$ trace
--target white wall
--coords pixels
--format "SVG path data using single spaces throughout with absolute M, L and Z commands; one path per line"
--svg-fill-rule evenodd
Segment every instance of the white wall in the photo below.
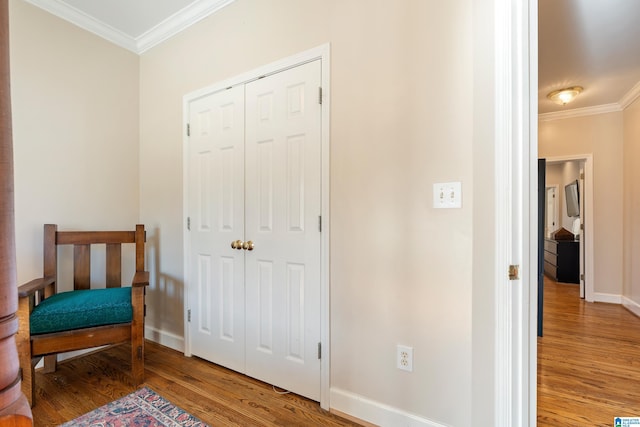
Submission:
M 474 189 L 472 181 L 472 8 L 469 0 L 443 2 L 406 0 L 392 2 L 357 0 L 284 0 L 276 1 L 240 0 L 141 56 L 141 219 L 151 227 L 153 286 L 149 294 L 148 323 L 169 340 L 179 340 L 183 332 L 184 267 L 183 263 L 182 172 L 182 97 L 189 92 L 321 44 L 331 43 L 331 350 L 331 384 L 333 396 L 358 396 L 446 425 L 471 426 L 471 350 L 472 204 Z M 458 210 L 435 210 L 430 207 L 433 182 L 461 181 L 463 185 L 463 208 Z M 410 374 L 395 369 L 395 348 L 398 343 L 414 346 L 414 372 Z
M 53 16 L 23 1 L 10 0 L 10 47 L 15 180 L 16 243 L 18 284 L 42 276 L 42 236 L 44 223 L 58 223 L 61 229 L 133 229 L 139 218 L 139 159 L 138 152 L 139 126 L 139 57 Z
M 474 105 L 473 124 L 473 218 L 472 273 L 472 419 L 470 425 L 481 427 L 496 425 L 495 403 L 496 385 L 496 371 L 495 367 L 497 330 L 495 323 L 497 309 L 495 305 L 496 295 L 496 284 L 500 282 L 495 276 L 496 254 L 491 248 L 496 248 L 495 193 L 495 162 L 496 118 L 495 114 L 496 64 L 494 49 L 496 33 L 494 22 L 494 0 L 475 0 L 473 4 L 473 101 Z
M 427 425 L 484 426 L 494 424 L 494 253 L 493 162 L 493 1 L 377 0 L 240 0 L 139 58 L 19 0 L 10 0 L 19 279 L 24 281 L 40 273 L 42 222 L 57 222 L 70 228 L 101 227 L 120 228 L 141 220 L 148 227 L 148 264 L 152 274 L 147 325 L 156 331 L 154 339 L 175 346 L 182 345 L 184 290 L 182 194 L 182 97 L 189 92 L 321 44 L 331 43 L 332 124 L 331 131 L 331 294 L 332 396 L 363 398 L 360 403 Z M 455 180 L 463 183 L 463 209 L 442 211 L 431 209 L 432 183 Z M 398 342 L 414 346 L 414 372 L 410 374 L 395 369 L 395 348 Z M 342 407 L 336 408 L 364 418 L 369 414 Z M 475 194 L 482 194 L 482 203 L 474 204 Z
M 638 168 L 638 159 L 640 159 L 640 99 L 633 104 L 624 111 L 624 222 L 624 275 L 623 302 L 625 306 L 640 316 L 640 168 Z
M 539 158 L 563 157 L 592 154 L 593 158 L 594 206 L 593 230 L 594 246 L 594 293 L 622 295 L 623 217 L 623 130 L 623 112 L 617 112 L 542 122 L 539 123 Z

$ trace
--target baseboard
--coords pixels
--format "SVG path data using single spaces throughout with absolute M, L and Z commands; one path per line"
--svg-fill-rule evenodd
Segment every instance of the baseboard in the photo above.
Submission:
M 145 326 L 145 338 L 149 340 L 173 349 L 180 352 L 184 353 L 185 345 L 183 337 L 149 326 Z
M 622 297 L 622 303 L 624 307 L 635 315 L 639 317 L 640 317 L 640 304 L 639 304 L 632 300 L 626 297 Z
M 381 427 L 403 426 L 404 427 L 445 427 L 445 426 L 427 419 L 381 403 L 377 402 L 356 394 L 332 387 L 330 391 L 330 401 L 331 411 L 342 413 L 347 415 Z
M 345 413 L 332 408 L 330 408 L 329 412 L 340 417 L 350 421 L 359 425 L 359 426 L 366 427 L 378 427 L 378 425 L 371 423 L 368 422 Z
M 610 303 L 615 304 L 622 304 L 622 296 L 620 295 L 615 294 L 599 293 L 594 293 L 593 296 L 594 302 Z

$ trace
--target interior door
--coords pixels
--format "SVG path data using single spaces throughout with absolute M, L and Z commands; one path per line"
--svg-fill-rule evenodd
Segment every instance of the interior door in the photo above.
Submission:
M 318 60 L 191 101 L 189 105 L 190 134 L 189 143 L 189 190 L 190 244 L 189 267 L 191 320 L 189 325 L 191 353 L 218 364 L 315 400 L 320 400 L 320 353 L 321 179 L 321 107 L 318 96 L 321 80 L 321 64 Z
M 189 263 L 191 320 L 190 324 L 191 352 L 205 359 L 244 373 L 245 326 L 244 253 L 230 247 L 231 242 L 242 239 L 244 234 L 244 86 L 241 85 L 194 100 L 189 105 L 190 136 L 189 141 L 189 208 L 191 246 Z
M 544 291 L 544 234 L 545 212 L 546 180 L 546 159 L 538 159 L 538 212 L 537 231 L 538 255 L 537 278 L 538 291 L 537 330 L 538 336 L 543 336 L 543 313 Z
M 582 162 L 580 167 L 579 184 L 579 204 L 580 216 L 579 245 L 579 259 L 580 267 L 579 265 L 580 277 L 579 281 L 580 291 L 579 289 L 580 298 L 585 299 L 585 229 L 584 225 L 585 211 L 585 195 L 586 193 L 584 183 L 585 183 L 584 176 L 585 173 L 584 168 L 584 162 Z
M 320 399 L 320 282 L 321 236 L 320 231 L 321 195 L 321 107 L 318 96 L 321 80 L 321 65 L 319 60 L 254 81 L 246 85 L 246 208 L 245 239 L 254 243 L 254 249 L 246 252 L 246 374 L 316 400 Z

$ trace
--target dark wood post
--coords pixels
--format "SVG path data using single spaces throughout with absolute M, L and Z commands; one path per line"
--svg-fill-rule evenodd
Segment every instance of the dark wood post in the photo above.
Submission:
M 15 249 L 13 163 L 9 65 L 9 33 L 8 0 L 0 0 L 0 426 L 32 426 L 32 415 L 27 401 L 21 390 L 20 374 L 17 350 L 14 336 L 19 328 L 16 313 L 18 307 Z

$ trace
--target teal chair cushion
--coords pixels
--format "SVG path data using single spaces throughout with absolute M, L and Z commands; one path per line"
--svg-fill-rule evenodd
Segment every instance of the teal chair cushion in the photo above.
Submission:
M 59 293 L 47 298 L 34 308 L 30 317 L 30 329 L 32 335 L 64 331 L 104 325 L 130 322 L 132 318 L 131 287 L 101 289 L 79 290 Z

